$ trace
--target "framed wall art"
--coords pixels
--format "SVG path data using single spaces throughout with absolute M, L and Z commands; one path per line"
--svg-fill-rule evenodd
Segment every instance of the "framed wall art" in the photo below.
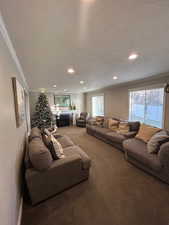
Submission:
M 20 127 L 23 122 L 25 119 L 25 102 L 24 89 L 21 85 L 17 80 L 15 77 L 12 77 L 13 90 L 14 94 L 15 113 L 16 117 L 16 126 L 19 127 Z

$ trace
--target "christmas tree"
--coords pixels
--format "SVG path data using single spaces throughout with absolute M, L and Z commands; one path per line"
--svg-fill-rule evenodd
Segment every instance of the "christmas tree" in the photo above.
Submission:
M 44 93 L 41 93 L 39 96 L 38 100 L 35 107 L 35 112 L 32 118 L 32 127 L 37 127 L 41 129 L 42 128 L 47 128 L 51 127 L 52 121 L 52 115 L 49 105 L 47 97 Z

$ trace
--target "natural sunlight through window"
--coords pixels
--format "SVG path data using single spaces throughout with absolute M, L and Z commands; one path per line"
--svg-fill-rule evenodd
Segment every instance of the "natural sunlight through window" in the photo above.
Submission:
M 98 95 L 100 96 L 93 96 L 92 99 L 92 115 L 93 117 L 98 116 L 103 116 L 104 114 L 104 96 L 102 95 Z
M 129 92 L 130 103 L 129 112 L 129 119 L 132 121 L 137 121 L 157 127 L 162 128 L 163 126 L 164 103 L 164 88 L 153 88 L 155 89 L 150 89 L 134 90 Z

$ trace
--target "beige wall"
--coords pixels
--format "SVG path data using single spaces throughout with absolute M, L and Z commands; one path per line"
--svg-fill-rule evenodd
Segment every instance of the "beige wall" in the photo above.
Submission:
M 24 144 L 26 132 L 26 123 L 24 122 L 20 128 L 16 128 L 15 112 L 14 107 L 13 91 L 12 86 L 11 77 L 15 76 L 20 82 L 23 86 L 23 81 L 19 75 L 19 71 L 18 71 L 5 42 L 0 31 L 0 107 L 1 111 L 0 116 L 0 175 L 0 224 L 5 225 L 16 225 L 18 219 L 19 211 L 21 200 L 21 181 L 20 177 L 21 171 L 21 165 L 23 154 Z
M 76 105 L 77 110 L 81 112 L 82 111 L 84 110 L 84 95 L 82 94 L 69 94 L 71 95 L 71 99 L 72 103 Z M 37 101 L 38 97 L 40 93 L 38 92 L 30 92 L 30 109 L 31 115 L 34 113 L 35 109 L 35 105 Z M 52 106 L 54 103 L 54 99 L 53 95 L 55 94 L 51 93 L 46 93 L 46 94 L 48 98 L 49 104 Z
M 153 78 L 146 79 L 125 84 L 116 86 L 109 87 L 95 91 L 86 93 L 85 96 L 85 101 L 86 109 L 90 114 L 90 116 L 92 112 L 91 103 L 91 97 L 98 94 L 102 93 L 104 94 L 105 104 L 105 116 L 112 116 L 119 117 L 123 119 L 128 119 L 129 105 L 129 100 L 128 93 L 129 89 L 141 87 L 149 86 L 157 84 L 162 84 L 168 82 L 169 82 L 169 72 L 168 74 L 156 76 Z M 164 125 L 165 123 L 165 128 L 169 128 L 169 94 L 166 95 L 165 116 L 164 120 L 165 118 Z

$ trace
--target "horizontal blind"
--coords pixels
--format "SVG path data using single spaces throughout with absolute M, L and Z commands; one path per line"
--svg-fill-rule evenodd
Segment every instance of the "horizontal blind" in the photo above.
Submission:
M 102 95 L 98 96 L 93 96 L 92 99 L 92 116 L 103 116 L 104 114 L 104 96 Z
M 163 124 L 164 96 L 164 88 L 153 88 L 155 89 L 150 89 L 130 91 L 130 103 L 129 116 L 130 120 L 134 121 L 137 120 L 146 124 L 162 128 Z

